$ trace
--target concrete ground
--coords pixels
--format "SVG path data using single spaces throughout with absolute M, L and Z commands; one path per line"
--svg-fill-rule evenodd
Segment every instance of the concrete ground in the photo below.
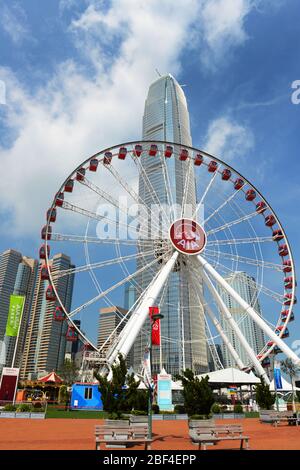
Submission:
M 46 449 L 65 450 L 91 450 L 95 449 L 94 428 L 95 424 L 101 424 L 102 420 L 84 419 L 49 419 L 41 420 L 19 419 L 0 419 L 0 450 L 6 450 L 30 450 Z M 268 424 L 261 424 L 257 418 L 240 420 L 218 420 L 217 424 L 234 423 L 243 425 L 244 434 L 250 437 L 250 450 L 268 450 L 272 449 L 291 450 L 300 450 L 300 427 L 281 424 L 276 428 Z M 151 450 L 198 450 L 192 443 L 188 435 L 188 425 L 186 421 L 153 421 L 154 442 Z M 208 447 L 209 451 L 228 448 L 239 448 L 239 440 L 220 443 L 216 446 Z M 133 449 L 142 449 L 142 445 L 136 445 Z

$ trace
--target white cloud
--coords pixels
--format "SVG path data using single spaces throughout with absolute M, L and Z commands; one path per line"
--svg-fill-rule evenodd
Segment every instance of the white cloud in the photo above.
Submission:
M 2 225 L 2 230 L 23 236 L 37 233 L 44 219 L 44 213 L 62 181 L 82 160 L 104 147 L 140 137 L 144 102 L 148 86 L 156 77 L 155 68 L 162 73 L 170 72 L 176 76 L 180 73 L 180 57 L 192 33 L 203 27 L 199 18 L 206 18 L 207 23 L 204 27 L 204 39 L 209 49 L 220 48 L 221 38 L 233 38 L 237 41 L 243 37 L 242 21 L 246 13 L 246 0 L 228 0 L 232 6 L 230 10 L 233 20 L 225 15 L 225 3 L 221 0 L 203 0 L 203 6 L 196 0 L 153 0 L 149 3 L 142 0 L 113 0 L 108 8 L 103 9 L 103 1 L 89 1 L 85 11 L 70 23 L 69 33 L 84 57 L 93 67 L 92 72 L 87 72 L 79 62 L 69 61 L 59 65 L 56 72 L 33 97 L 11 71 L 3 70 L 1 74 L 7 85 L 7 118 L 6 125 L 8 132 L 16 136 L 10 148 L 0 148 L 0 161 L 6 177 L 1 179 L 0 194 L 0 211 L 4 214 L 10 214 L 9 220 Z M 208 142 L 219 155 L 231 139 L 235 147 L 244 145 L 242 128 L 224 120 L 217 140 L 210 138 L 218 127 L 216 122 L 209 130 Z M 217 26 L 214 35 L 210 30 L 209 26 Z M 239 14 L 234 13 L 234 5 L 239 7 Z M 73 2 L 64 2 L 66 7 Z M 115 48 L 110 50 L 112 42 Z
M 248 37 L 245 28 L 244 22 L 247 15 L 256 7 L 256 3 L 252 0 L 202 0 L 200 19 L 202 26 L 200 33 L 200 38 L 202 38 L 202 46 L 200 54 L 202 63 L 209 69 L 214 69 L 222 64 L 225 60 L 229 60 L 228 55 L 234 48 L 243 44 Z
M 250 129 L 235 122 L 226 117 L 222 117 L 216 119 L 210 123 L 203 146 L 204 150 L 218 157 L 225 162 L 229 162 L 233 160 L 237 162 L 254 146 L 254 136 Z
M 29 30 L 27 22 L 26 14 L 22 7 L 18 3 L 14 2 L 9 5 L 11 6 L 3 5 L 0 9 L 0 26 L 8 35 L 15 45 L 21 44 L 23 40 L 29 36 Z

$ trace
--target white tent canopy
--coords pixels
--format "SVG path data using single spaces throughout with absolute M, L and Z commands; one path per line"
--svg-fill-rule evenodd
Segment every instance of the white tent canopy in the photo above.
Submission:
M 286 380 L 281 375 L 282 387 L 281 389 L 276 389 L 280 392 L 287 392 L 292 391 L 292 385 Z M 273 379 L 270 385 L 270 389 L 271 391 L 275 391 L 274 383 L 274 379 Z M 294 386 L 294 391 L 299 391 L 300 389 L 299 387 Z
M 260 383 L 260 379 L 253 374 L 253 372 L 247 373 L 238 369 L 232 367 L 215 371 L 198 375 L 199 379 L 200 378 L 208 376 L 209 378 L 209 383 L 214 384 L 224 384 L 247 385 L 256 384 Z

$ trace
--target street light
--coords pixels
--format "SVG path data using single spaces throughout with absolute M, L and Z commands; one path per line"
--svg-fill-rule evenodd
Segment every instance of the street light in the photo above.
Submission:
M 152 412 L 153 392 L 151 383 L 151 379 L 149 382 L 148 393 L 148 439 L 152 439 Z M 152 377 L 152 331 L 154 323 L 158 320 L 164 319 L 164 315 L 157 313 L 159 314 L 153 314 L 151 317 L 151 323 L 149 341 L 149 348 L 150 370 L 150 380 Z

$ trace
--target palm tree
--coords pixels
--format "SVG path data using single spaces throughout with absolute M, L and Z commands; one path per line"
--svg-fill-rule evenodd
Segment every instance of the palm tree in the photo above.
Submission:
M 288 358 L 283 361 L 281 361 L 281 367 L 283 372 L 287 374 L 290 378 L 291 383 L 292 387 L 292 397 L 293 411 L 295 414 L 296 410 L 294 392 L 294 378 L 300 373 L 300 369 L 299 368 L 291 359 Z

